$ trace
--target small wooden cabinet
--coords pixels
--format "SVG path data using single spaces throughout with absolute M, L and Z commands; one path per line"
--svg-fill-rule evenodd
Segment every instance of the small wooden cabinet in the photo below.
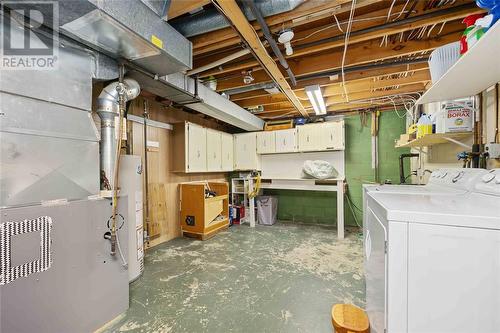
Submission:
M 174 158 L 174 170 L 180 172 L 207 172 L 207 146 L 206 129 L 203 127 L 189 122 L 174 124 L 174 149 L 176 158 Z
M 180 217 L 181 229 L 184 236 L 195 237 L 203 240 L 212 237 L 218 232 L 227 228 L 229 224 L 229 200 L 228 202 L 229 191 L 227 182 L 195 182 L 191 183 L 180 183 Z M 213 191 L 216 195 L 213 197 L 206 197 L 206 190 Z
M 327 122 L 322 125 L 322 133 L 323 143 L 326 150 L 342 150 L 345 148 L 344 133 L 344 121 L 337 121 L 335 122 Z
M 262 154 L 275 153 L 276 151 L 276 131 L 260 131 L 262 132 L 257 132 L 257 152 L 258 154 Z
M 298 138 L 298 150 L 303 152 L 312 151 L 341 150 L 345 149 L 344 130 L 344 121 L 337 121 L 333 122 L 316 123 L 298 126 L 297 128 Z
M 298 137 L 298 151 L 318 151 L 323 149 L 323 146 L 321 138 L 321 131 L 317 124 L 308 124 L 302 125 L 297 127 Z
M 260 159 L 257 153 L 257 136 L 256 132 L 249 132 L 251 133 L 234 134 L 234 170 L 260 170 Z
M 189 122 L 174 124 L 173 150 L 175 158 L 173 162 L 175 171 L 189 173 L 233 171 L 233 135 L 212 129 L 206 128 Z
M 292 129 L 280 130 L 275 131 L 275 153 L 282 153 L 297 152 L 297 128 Z

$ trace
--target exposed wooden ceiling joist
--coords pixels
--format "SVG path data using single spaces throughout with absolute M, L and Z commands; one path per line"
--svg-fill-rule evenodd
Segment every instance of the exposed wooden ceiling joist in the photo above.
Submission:
M 420 71 L 412 75 L 400 78 L 391 78 L 383 80 L 373 78 L 369 78 L 346 82 L 346 89 L 349 94 L 358 92 L 369 91 L 398 85 L 403 86 L 418 83 L 424 83 L 430 81 L 430 76 L 428 71 Z M 261 105 L 268 105 L 282 103 L 287 101 L 285 97 L 280 94 L 273 95 L 263 96 L 239 101 L 235 102 L 242 107 L 249 108 Z M 345 94 L 342 82 L 323 87 L 322 91 L 323 97 L 328 97 Z M 307 102 L 307 96 L 302 88 L 296 91 L 297 98 Z
M 170 6 L 168 12 L 168 18 L 169 20 L 204 6 L 210 3 L 212 0 L 182 0 L 180 1 L 170 1 Z
M 287 98 L 293 107 L 301 114 L 306 117 L 309 117 L 301 102 L 297 98 L 287 81 L 275 62 L 270 56 L 260 40 L 255 30 L 250 24 L 236 2 L 233 0 L 213 0 L 214 4 L 216 4 L 232 24 L 239 34 L 244 42 L 251 48 L 254 55 L 259 61 L 262 66 Z
M 340 95 L 325 98 L 325 103 L 328 107 L 333 105 L 366 100 L 399 94 L 406 94 L 418 92 L 425 90 L 425 86 L 424 83 L 413 83 L 408 85 L 404 85 L 400 87 L 395 87 L 394 89 L 386 90 L 364 91 L 360 92 L 350 93 L 346 96 Z M 278 111 L 289 110 L 294 107 L 288 102 L 284 102 L 265 106 L 264 107 L 264 113 Z M 303 101 L 304 109 L 312 109 L 312 104 L 308 101 Z
M 374 79 L 382 76 L 393 75 L 417 71 L 424 71 L 428 73 L 428 64 L 425 62 L 416 64 L 402 65 L 392 67 L 346 73 L 345 78 L 347 83 L 353 81 L 369 79 Z M 328 77 L 323 78 L 308 80 L 302 82 L 298 82 L 296 89 L 303 89 L 306 85 L 318 84 L 322 87 L 339 84 L 338 78 L 333 80 Z M 231 100 L 235 102 L 242 100 L 250 99 L 258 97 L 269 96 L 268 92 L 264 90 L 257 90 L 253 91 L 231 95 Z
M 458 26 L 450 27 L 454 32 L 450 31 L 445 35 L 427 40 L 414 40 L 392 44 L 387 47 L 380 47 L 380 41 L 372 41 L 360 43 L 351 46 L 348 50 L 345 66 L 347 67 L 380 61 L 393 58 L 425 53 L 431 51 L 440 46 L 456 41 L 461 33 L 462 29 Z M 317 54 L 291 61 L 289 63 L 291 69 L 297 77 L 309 74 L 337 70 L 341 69 L 343 50 L 335 50 L 330 52 Z M 218 91 L 245 86 L 240 76 L 226 80 L 219 80 L 217 88 Z M 255 71 L 253 74 L 254 80 L 253 84 L 264 82 L 268 82 L 267 75 L 261 71 Z
M 337 14 L 346 12 L 350 10 L 350 0 L 331 0 L 325 1 L 309 0 L 292 11 L 271 16 L 266 19 L 266 23 L 272 28 L 274 25 L 290 27 L 294 27 L 308 23 L 312 21 L 322 19 L 333 14 Z M 191 38 L 193 45 L 193 53 L 195 56 L 222 48 L 238 44 L 240 40 L 233 30 L 229 28 L 226 28 Z M 359 8 L 375 4 L 380 0 L 357 0 L 357 7 Z M 257 31 L 261 29 L 256 22 L 253 22 L 252 25 Z
M 405 21 L 397 22 L 392 22 L 387 24 L 359 30 L 352 32 L 349 40 L 349 44 L 353 44 L 383 37 L 389 34 L 396 34 L 407 31 L 420 28 L 439 24 L 460 19 L 468 15 L 478 13 L 484 12 L 484 10 L 478 7 L 474 8 L 471 4 L 466 4 L 458 7 L 428 14 L 424 14 L 418 17 L 407 19 L 409 22 L 405 23 Z M 312 54 L 327 50 L 344 46 L 343 34 L 328 38 L 332 40 L 313 45 L 299 48 L 295 47 L 295 51 L 291 56 L 287 56 L 286 60 Z M 211 70 L 201 73 L 199 77 L 205 77 L 213 75 L 218 75 L 235 71 L 239 71 L 257 66 L 259 64 L 254 60 L 244 61 L 228 66 L 221 68 Z M 438 13 L 442 14 L 435 16 Z

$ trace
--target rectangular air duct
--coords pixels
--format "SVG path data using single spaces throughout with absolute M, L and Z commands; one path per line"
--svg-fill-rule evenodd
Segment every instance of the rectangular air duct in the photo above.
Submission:
M 192 68 L 192 44 L 183 36 L 162 19 L 156 12 L 139 0 L 78 0 L 66 1 L 58 0 L 59 13 L 58 18 L 54 18 L 52 13 L 42 7 L 38 8 L 44 13 L 44 23 L 51 22 L 55 19 L 59 20 L 60 33 L 75 39 L 116 59 L 124 58 L 155 74 L 162 75 L 185 71 Z M 32 5 L 36 8 L 36 2 Z

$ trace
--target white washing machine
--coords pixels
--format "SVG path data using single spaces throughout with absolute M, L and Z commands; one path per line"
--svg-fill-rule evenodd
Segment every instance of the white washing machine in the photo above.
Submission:
M 372 191 L 376 192 L 393 193 L 419 193 L 423 194 L 427 193 L 432 194 L 465 194 L 472 190 L 474 185 L 484 174 L 488 173 L 488 170 L 475 168 L 444 168 L 433 171 L 426 185 L 410 185 L 372 184 L 363 184 L 363 211 L 366 211 L 367 199 L 367 193 Z M 367 225 L 366 224 L 363 218 L 363 226 Z
M 365 225 L 364 234 L 367 313 L 370 319 L 372 333 L 444 333 L 499 332 L 500 324 L 500 169 L 485 172 L 475 183 L 471 192 L 461 194 L 399 193 L 368 191 L 364 215 Z

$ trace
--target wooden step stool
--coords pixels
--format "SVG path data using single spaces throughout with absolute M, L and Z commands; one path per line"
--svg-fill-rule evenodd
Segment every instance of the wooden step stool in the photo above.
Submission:
M 331 316 L 332 314 L 332 323 L 335 329 L 335 333 L 370 333 L 369 320 L 367 314 L 361 309 L 353 305 L 347 304 L 337 304 L 332 307 Z

